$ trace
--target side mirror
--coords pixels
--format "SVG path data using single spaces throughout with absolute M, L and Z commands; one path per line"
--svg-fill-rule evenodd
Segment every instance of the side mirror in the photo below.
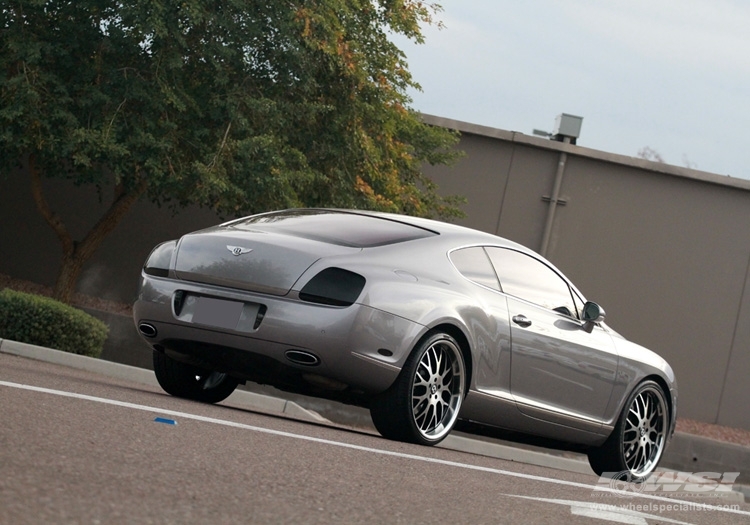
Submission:
M 605 312 L 604 309 L 594 302 L 586 302 L 583 308 L 582 315 L 582 319 L 585 323 L 583 327 L 586 332 L 591 333 L 596 324 L 604 320 L 605 316 Z

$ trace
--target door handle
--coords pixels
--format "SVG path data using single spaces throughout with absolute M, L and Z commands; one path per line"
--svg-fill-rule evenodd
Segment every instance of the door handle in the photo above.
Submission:
M 517 316 L 513 316 L 512 321 L 516 324 L 522 327 L 527 327 L 531 326 L 532 322 L 532 321 L 523 315 L 515 315 Z

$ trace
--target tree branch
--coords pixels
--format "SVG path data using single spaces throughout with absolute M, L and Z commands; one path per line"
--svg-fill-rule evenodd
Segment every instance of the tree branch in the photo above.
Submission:
M 93 227 L 89 231 L 85 237 L 76 247 L 76 257 L 80 257 L 87 261 L 93 254 L 107 235 L 118 225 L 122 218 L 146 190 L 148 185 L 146 179 L 142 178 L 138 184 L 134 188 L 129 191 L 125 190 L 121 184 L 117 184 L 115 188 L 115 196 L 113 202 L 105 213 Z
M 141 178 L 138 184 L 132 189 L 126 190 L 122 183 L 115 184 L 113 202 L 104 214 L 90 230 L 82 241 L 72 243 L 72 248 L 70 252 L 66 252 L 63 256 L 54 292 L 54 297 L 64 302 L 69 302 L 72 296 L 79 275 L 84 265 L 92 256 L 106 237 L 118 224 L 131 207 L 147 189 L 147 183 L 145 178 Z
M 230 121 L 228 124 L 223 137 L 222 142 L 217 152 L 208 167 L 208 171 L 212 171 L 218 160 L 218 159 L 222 152 L 226 144 L 229 133 L 231 129 L 232 122 Z
M 33 198 L 38 210 L 49 226 L 53 229 L 61 243 L 64 255 L 72 255 L 75 249 L 75 244 L 67 229 L 59 216 L 52 211 L 44 196 L 40 174 L 35 161 L 35 157 L 32 153 L 29 157 L 29 171 L 31 175 L 31 186 Z

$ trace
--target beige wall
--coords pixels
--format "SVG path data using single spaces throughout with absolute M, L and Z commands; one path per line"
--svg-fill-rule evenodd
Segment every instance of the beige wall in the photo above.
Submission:
M 159 208 L 145 201 L 140 201 L 104 241 L 92 259 L 85 267 L 78 284 L 78 291 L 111 300 L 130 302 L 134 300 L 141 267 L 151 249 L 158 243 L 219 222 L 220 218 L 211 212 L 198 208 L 190 208 L 175 215 L 168 208 Z M 29 176 L 23 169 L 6 178 L 0 178 L 0 272 L 46 285 L 54 284 L 62 251 L 58 239 L 37 211 L 32 197 Z M 77 188 L 63 180 L 43 180 L 44 193 L 52 209 L 60 215 L 74 239 L 81 239 L 96 222 L 111 201 L 111 188 L 103 188 L 101 203 L 96 190 L 89 187 Z
M 426 122 L 462 131 L 461 147 L 468 155 L 451 168 L 427 168 L 428 173 L 446 193 L 463 193 L 469 199 L 463 224 L 507 237 L 540 251 L 549 205 L 541 197 L 551 195 L 561 152 L 567 153 L 560 196 L 566 203 L 556 207 L 547 257 L 571 278 L 589 299 L 599 302 L 607 311 L 609 323 L 624 336 L 660 353 L 674 366 L 678 379 L 680 416 L 750 429 L 750 274 L 750 182 L 598 151 L 524 135 L 428 116 Z
M 547 256 L 581 287 L 583 294 L 605 306 L 610 324 L 628 338 L 653 349 L 668 359 L 677 373 L 680 389 L 679 416 L 750 429 L 750 293 L 750 182 L 564 144 L 535 137 L 425 115 L 427 122 L 463 132 L 460 147 L 467 155 L 453 167 L 427 167 L 427 171 L 445 194 L 463 194 L 469 199 L 463 224 L 513 239 L 539 251 L 549 206 L 541 197 L 551 194 L 561 152 L 568 152 L 560 194 L 566 205 L 556 207 Z M 208 211 L 192 208 L 176 215 L 141 201 L 105 242 L 84 271 L 78 290 L 102 297 L 129 302 L 134 296 L 141 264 L 154 244 L 218 222 L 219 218 Z M 0 182 L 0 272 L 52 285 L 60 255 L 59 243 L 34 208 L 27 175 L 22 171 Z M 45 181 L 45 190 L 53 206 L 78 237 L 96 220 L 104 205 L 96 205 L 96 191 L 75 188 L 63 182 Z

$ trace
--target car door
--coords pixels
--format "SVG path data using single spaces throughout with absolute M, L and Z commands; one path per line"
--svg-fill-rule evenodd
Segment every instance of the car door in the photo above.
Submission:
M 500 280 L 502 291 L 506 294 L 511 328 L 511 393 L 521 411 L 530 416 L 592 431 L 597 429 L 602 419 L 612 391 L 618 363 L 618 358 L 611 335 L 600 326 L 595 326 L 591 333 L 586 331 L 580 317 L 582 302 L 571 289 L 566 280 L 551 267 L 541 260 L 513 249 L 493 247 L 486 250 Z

